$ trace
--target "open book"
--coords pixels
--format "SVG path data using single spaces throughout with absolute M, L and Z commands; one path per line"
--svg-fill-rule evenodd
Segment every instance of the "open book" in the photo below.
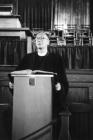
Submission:
M 45 71 L 39 70 L 33 70 L 33 71 L 29 69 L 27 69 L 25 70 L 15 71 L 11 72 L 11 75 L 25 75 L 38 74 L 51 74 L 49 75 L 53 74 L 51 75 L 57 75 L 57 73 Z

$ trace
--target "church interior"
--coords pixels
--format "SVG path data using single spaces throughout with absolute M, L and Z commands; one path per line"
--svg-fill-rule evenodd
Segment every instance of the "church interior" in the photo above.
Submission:
M 17 139 L 11 138 L 13 126 L 12 125 L 13 114 L 12 110 L 13 100 L 13 96 L 9 88 L 9 79 L 8 74 L 14 70 L 26 53 L 35 52 L 35 37 L 38 32 L 43 31 L 47 34 L 50 40 L 50 43 L 48 48 L 50 52 L 54 53 L 58 53 L 63 59 L 65 63 L 66 73 L 69 84 L 69 90 L 67 98 L 67 103 L 68 105 L 67 112 L 63 112 L 61 115 L 62 121 L 62 139 L 58 140 L 93 140 L 93 106 L 93 45 L 93 1 L 91 0 L 44 0 L 0 0 L 0 140 L 56 140 L 51 136 L 53 123 L 55 123 L 55 121 L 51 123 L 51 128 L 49 125 L 47 129 L 42 130 L 42 132 L 38 134 L 34 133 L 35 137 L 33 136 L 28 136 L 23 138 Z

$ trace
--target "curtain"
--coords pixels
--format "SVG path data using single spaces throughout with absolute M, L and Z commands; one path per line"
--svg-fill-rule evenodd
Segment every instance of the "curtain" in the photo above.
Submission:
M 54 20 L 54 25 L 65 26 L 69 24 L 78 25 L 78 26 L 83 25 L 90 25 L 90 5 L 89 0 L 55 0 L 55 5 Z
M 39 28 L 48 29 L 46 30 L 53 28 L 50 26 L 56 25 L 67 26 L 69 24 L 81 26 L 79 25 L 90 25 L 90 4 L 89 0 L 18 0 L 18 14 L 21 15 L 22 19 L 23 26 L 26 27 L 30 27 L 31 29 L 35 28 Z
M 51 28 L 51 0 L 19 0 L 18 3 L 18 14 L 21 15 L 23 28 L 24 27 L 29 27 L 31 29 L 35 28 L 42 29 L 40 28 L 47 30 Z

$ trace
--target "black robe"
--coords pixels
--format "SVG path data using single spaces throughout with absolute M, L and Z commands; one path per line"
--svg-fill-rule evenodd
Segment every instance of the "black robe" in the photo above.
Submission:
M 36 70 L 41 70 L 51 72 L 57 73 L 57 76 L 54 76 L 55 78 L 54 77 L 55 81 L 55 85 L 58 82 L 60 82 L 62 89 L 61 87 L 61 91 L 55 91 L 54 98 L 54 103 L 55 105 L 54 110 L 58 111 L 58 112 L 63 109 L 64 109 L 65 105 L 65 101 L 68 90 L 68 84 L 66 75 L 64 65 L 64 63 L 61 56 L 59 54 L 49 53 L 49 52 L 44 56 L 40 56 L 36 53 L 38 52 L 32 52 L 34 53 L 27 54 L 22 60 L 18 66 L 16 70 L 23 70 L 27 69 Z
M 57 83 L 58 82 L 60 82 L 61 86 L 61 90 L 60 91 L 56 91 L 54 87 L 53 89 L 52 95 L 53 101 L 53 118 L 57 118 L 58 116 L 59 119 L 58 115 L 60 111 L 61 113 L 61 111 L 66 109 L 66 98 L 68 91 L 68 83 L 65 71 L 64 62 L 62 58 L 59 54 L 49 53 L 48 51 L 47 55 L 43 56 L 38 56 L 37 52 L 32 52 L 34 53 L 26 54 L 26 55 L 22 60 L 16 69 L 17 70 L 27 70 L 25 69 L 38 70 L 46 71 L 50 72 L 57 73 L 57 76 L 54 75 L 54 83 L 53 85 Z M 53 131 L 55 135 L 55 139 L 58 139 L 59 134 L 61 126 L 61 122 L 60 121 L 62 120 L 58 119 L 57 119 L 56 126 L 57 127 L 53 127 Z M 10 75 L 10 78 L 13 83 L 13 80 Z M 13 94 L 13 91 L 12 92 Z

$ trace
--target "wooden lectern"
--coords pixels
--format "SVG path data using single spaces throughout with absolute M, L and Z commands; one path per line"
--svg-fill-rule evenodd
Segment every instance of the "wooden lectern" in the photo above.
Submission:
M 14 87 L 13 106 L 13 121 L 12 126 L 13 124 L 12 133 L 12 140 L 52 140 L 52 124 L 51 126 L 52 118 L 52 80 L 53 75 L 47 75 L 43 74 L 37 75 L 22 75 L 15 74 L 11 76 L 14 76 Z

